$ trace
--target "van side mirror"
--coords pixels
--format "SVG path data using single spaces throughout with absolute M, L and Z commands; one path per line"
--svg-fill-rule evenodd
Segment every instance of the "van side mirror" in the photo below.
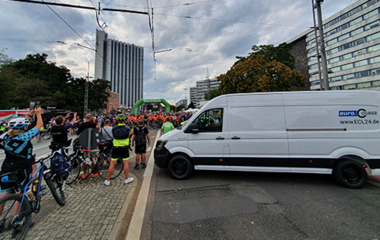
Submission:
M 185 133 L 190 133 L 197 134 L 199 132 L 199 128 L 197 124 L 195 123 L 191 123 L 184 132 Z

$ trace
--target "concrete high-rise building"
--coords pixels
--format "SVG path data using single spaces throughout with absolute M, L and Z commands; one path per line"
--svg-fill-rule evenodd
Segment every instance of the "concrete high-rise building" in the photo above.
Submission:
M 205 93 L 210 91 L 211 90 L 218 88 L 220 84 L 221 83 L 216 80 L 218 79 L 207 79 L 205 80 L 197 81 L 196 83 L 196 87 L 191 87 L 190 90 L 190 101 L 192 101 L 194 103 L 195 107 L 200 107 L 200 103 L 201 101 L 205 101 L 204 95 Z
M 99 78 L 111 81 L 111 91 L 119 94 L 119 104 L 128 107 L 133 107 L 133 105 L 143 97 L 143 62 L 144 51 L 143 47 L 138 46 L 111 39 L 108 39 L 108 35 L 102 30 L 96 30 L 96 42 L 95 65 L 95 69 L 94 80 Z
M 379 0 L 359 0 L 324 20 L 323 21 L 323 30 L 325 41 L 328 69 L 329 71 L 328 77 L 330 90 L 353 90 L 357 89 L 366 90 L 380 90 L 380 4 Z M 323 69 L 318 69 L 318 54 L 316 51 L 316 45 L 319 40 L 319 36 L 316 42 L 314 30 L 309 29 L 288 41 L 293 44 L 294 51 L 292 53 L 296 59 L 296 68 L 305 74 L 306 70 L 309 72 L 305 75 L 308 79 L 311 90 L 320 90 L 319 73 Z M 322 80 L 324 78 L 322 73 Z

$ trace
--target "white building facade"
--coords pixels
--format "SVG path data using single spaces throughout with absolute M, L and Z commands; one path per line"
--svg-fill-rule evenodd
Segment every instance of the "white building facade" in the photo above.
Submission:
M 210 91 L 211 90 L 218 88 L 220 84 L 216 79 L 207 79 L 205 80 L 197 81 L 196 83 L 196 87 L 191 87 L 190 90 L 190 101 L 194 103 L 195 107 L 199 108 L 200 107 L 200 103 L 201 101 L 205 101 L 204 95 L 205 93 Z
M 380 4 L 379 0 L 359 0 L 346 8 L 323 21 L 323 29 L 325 40 L 327 62 L 329 72 L 328 76 L 329 80 L 329 85 L 331 90 L 353 90 L 357 89 L 366 90 L 380 90 Z M 319 73 L 323 69 L 318 70 L 315 34 L 313 30 L 308 30 L 300 35 L 306 36 L 307 55 L 308 59 L 310 88 L 312 90 L 320 90 Z
M 119 94 L 119 104 L 128 107 L 132 107 L 138 101 L 143 98 L 143 64 L 144 48 L 136 45 L 122 42 L 108 38 L 107 34 L 101 30 L 96 30 L 96 42 L 95 65 L 95 69 L 94 80 L 99 78 L 111 81 L 111 91 Z

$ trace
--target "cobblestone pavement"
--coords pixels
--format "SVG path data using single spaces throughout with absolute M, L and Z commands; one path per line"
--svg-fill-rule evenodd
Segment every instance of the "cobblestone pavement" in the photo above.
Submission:
M 78 180 L 70 185 L 66 185 L 65 194 L 67 202 L 64 207 L 59 206 L 53 198 L 49 190 L 44 190 L 47 194 L 42 197 L 41 206 L 41 212 L 33 216 L 31 220 L 37 222 L 29 231 L 26 239 L 30 240 L 47 239 L 78 239 L 82 240 L 103 239 L 108 239 L 119 215 L 122 209 L 128 195 L 133 193 L 136 181 L 126 185 L 124 183 L 124 172 L 116 179 L 111 181 L 111 186 L 104 186 L 104 180 L 99 177 L 89 178 L 85 180 Z M 135 176 L 130 173 L 130 178 Z M 43 212 L 45 206 L 48 209 Z

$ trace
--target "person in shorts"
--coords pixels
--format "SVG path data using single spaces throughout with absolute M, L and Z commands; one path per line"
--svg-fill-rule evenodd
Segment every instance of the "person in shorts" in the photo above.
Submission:
M 17 171 L 16 175 L 19 181 L 21 181 L 23 189 L 32 178 L 33 169 L 32 165 L 35 160 L 33 156 L 33 146 L 31 140 L 35 135 L 36 137 L 38 131 L 43 125 L 41 114 L 41 108 L 39 107 L 33 111 L 35 112 L 37 119 L 37 123 L 32 129 L 28 130 L 29 120 L 25 118 L 17 118 L 9 121 L 8 127 L 9 131 L 5 134 L 1 136 L 0 142 L 5 153 L 5 158 L 2 164 L 0 175 L 12 172 Z M 15 183 L 0 182 L 0 198 L 1 198 L 10 193 Z M 3 203 L 0 207 L 0 216 L 4 208 Z
M 125 184 L 131 183 L 134 180 L 133 177 L 129 178 L 129 166 L 128 162 L 129 158 L 129 139 L 130 131 L 129 127 L 125 125 L 126 116 L 123 114 L 117 115 L 117 120 L 118 124 L 112 129 L 112 134 L 114 139 L 113 144 L 112 152 L 111 163 L 108 170 L 107 179 L 104 183 L 106 186 L 110 186 L 110 180 L 114 170 L 114 168 L 119 158 L 121 158 L 124 164 Z
M 104 120 L 104 127 L 100 129 L 101 139 L 101 143 L 108 145 L 109 146 L 105 149 L 105 153 L 108 161 L 111 162 L 112 154 L 112 145 L 113 140 L 112 131 L 111 122 L 109 119 L 105 119 L 107 120 Z
M 132 140 L 132 147 L 136 144 L 135 150 L 136 156 L 136 162 L 135 169 L 139 169 L 139 168 L 140 154 L 142 163 L 141 164 L 143 169 L 146 168 L 146 145 L 147 141 L 149 146 L 150 144 L 150 138 L 148 128 L 144 127 L 144 123 L 143 119 L 138 120 L 138 125 L 134 130 Z

